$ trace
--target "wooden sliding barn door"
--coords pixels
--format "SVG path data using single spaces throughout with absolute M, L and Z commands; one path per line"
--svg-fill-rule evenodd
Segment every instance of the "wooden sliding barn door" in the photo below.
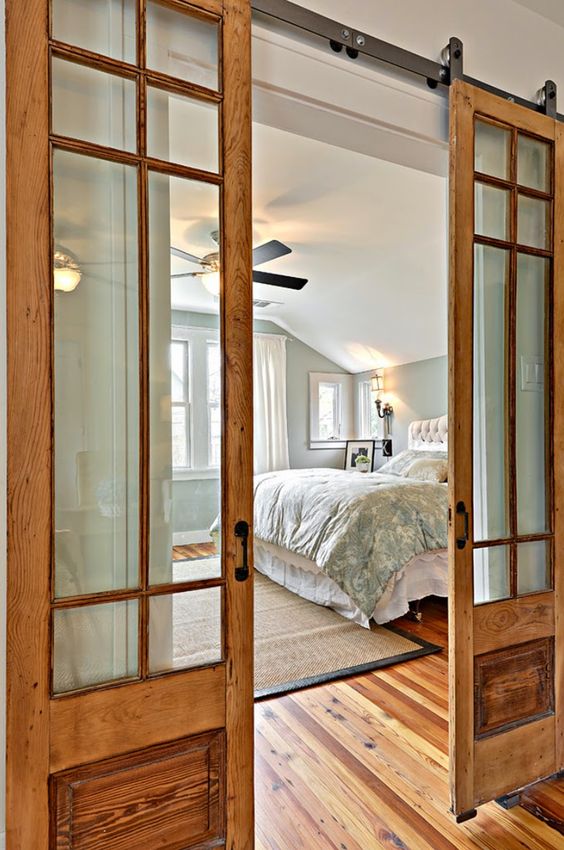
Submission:
M 7 850 L 184 850 L 220 847 L 243 850 L 253 848 L 252 579 L 246 580 L 247 530 L 252 524 L 252 357 L 250 123 L 250 2 L 241 0 L 7 0 L 8 437 L 9 526 L 8 587 Z M 172 559 L 179 532 L 183 543 L 207 543 L 191 561 Z
M 450 763 L 453 812 L 461 820 L 472 815 L 477 805 L 511 793 L 563 768 L 564 637 L 562 615 L 564 600 L 564 335 L 564 135 L 561 123 L 458 81 L 451 88 L 450 283 L 450 540 L 451 560 L 450 613 Z

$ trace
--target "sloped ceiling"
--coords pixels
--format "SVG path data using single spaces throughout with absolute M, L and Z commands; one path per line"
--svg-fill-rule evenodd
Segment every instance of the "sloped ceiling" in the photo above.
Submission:
M 564 3 L 560 0 L 514 0 L 517 4 L 525 7 L 564 27 Z
M 272 320 L 350 372 L 358 372 L 384 365 L 397 365 L 447 353 L 447 269 L 446 179 L 255 123 L 253 143 L 254 245 L 276 238 L 288 244 L 294 253 L 264 265 L 260 269 L 307 277 L 310 281 L 300 293 L 255 283 L 254 297 L 283 303 L 256 312 L 257 317 Z M 196 278 L 173 284 L 173 304 L 188 309 L 213 309 L 213 301 Z M 183 248 L 181 232 L 175 242 Z M 182 260 L 173 269 L 181 272 Z M 213 245 L 200 245 L 201 252 Z M 195 250 L 193 243 L 184 249 Z

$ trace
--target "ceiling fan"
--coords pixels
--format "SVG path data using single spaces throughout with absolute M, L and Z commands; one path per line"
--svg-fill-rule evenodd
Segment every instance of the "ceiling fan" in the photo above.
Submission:
M 253 282 L 296 290 L 301 290 L 307 283 L 308 279 L 257 270 L 254 267 L 291 253 L 292 249 L 277 240 L 271 240 L 253 250 Z M 215 296 L 219 295 L 220 280 L 219 276 L 220 266 L 220 258 L 219 251 L 212 252 L 201 258 L 171 245 L 171 255 L 186 260 L 201 267 L 201 271 L 181 273 L 170 275 L 174 279 L 189 277 L 201 277 L 204 285 L 209 292 Z M 210 234 L 212 239 L 219 247 L 219 233 L 215 231 Z

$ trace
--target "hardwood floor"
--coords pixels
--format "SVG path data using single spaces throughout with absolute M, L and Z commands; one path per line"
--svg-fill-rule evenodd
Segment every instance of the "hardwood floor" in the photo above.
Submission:
M 215 544 L 211 542 L 203 542 L 205 543 L 191 544 L 173 547 L 173 561 L 182 560 L 194 560 L 209 557 L 217 554 L 217 550 Z
M 494 802 L 480 808 L 476 819 L 457 826 L 448 810 L 448 745 L 447 654 L 443 652 L 363 675 L 256 704 L 256 822 L 257 850 L 468 850 L 563 850 L 562 835 L 521 806 L 506 811 Z M 447 640 L 446 611 L 442 601 L 423 602 L 424 623 L 418 624 L 400 619 L 396 624 L 446 648 Z M 563 820 L 562 798 L 545 789 L 545 793 L 554 794 L 552 820 Z
M 547 782 L 539 783 L 521 796 L 521 804 L 525 809 L 543 820 L 564 835 L 564 776 Z M 564 840 L 562 844 L 564 848 Z

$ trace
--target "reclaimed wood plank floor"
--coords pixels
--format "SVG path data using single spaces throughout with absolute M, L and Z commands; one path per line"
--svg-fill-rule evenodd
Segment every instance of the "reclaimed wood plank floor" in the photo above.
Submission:
M 521 806 L 507 811 L 493 802 L 480 808 L 476 819 L 457 826 L 448 810 L 448 743 L 447 656 L 446 651 L 360 676 L 256 703 L 256 822 L 257 850 L 458 850 L 563 850 L 562 834 Z M 400 620 L 396 624 L 446 648 L 447 642 L 446 608 L 442 601 L 430 600 L 423 604 L 423 624 Z M 562 799 L 558 798 L 551 818 L 563 820 Z

